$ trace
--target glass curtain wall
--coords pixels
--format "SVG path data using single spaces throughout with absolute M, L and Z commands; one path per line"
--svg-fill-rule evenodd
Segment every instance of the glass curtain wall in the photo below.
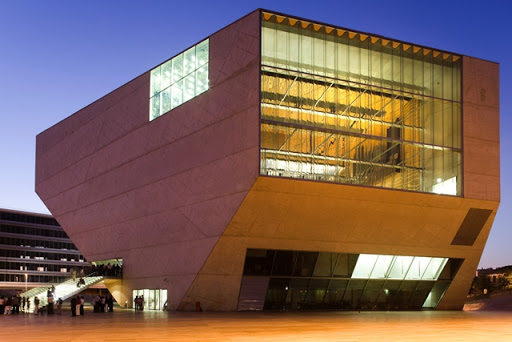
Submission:
M 367 310 L 419 310 L 423 308 L 436 308 L 443 295 L 453 279 L 463 260 L 435 257 L 386 255 L 354 254 L 322 252 L 248 249 L 244 267 L 244 278 L 265 277 L 269 279 L 265 300 L 264 309 L 271 310 L 289 309 L 294 310 L 306 309 Z
M 462 196 L 461 169 L 461 149 L 460 56 L 298 20 L 263 12 L 262 22 L 261 115 L 261 174 L 266 175 L 316 180 Z

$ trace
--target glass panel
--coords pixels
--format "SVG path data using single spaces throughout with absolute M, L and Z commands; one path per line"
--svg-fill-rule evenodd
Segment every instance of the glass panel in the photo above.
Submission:
M 269 282 L 268 290 L 267 291 L 264 305 L 264 309 L 269 310 L 280 310 L 285 309 L 285 301 L 287 297 L 289 288 L 289 279 L 277 278 L 271 278 Z
M 313 252 L 299 252 L 297 258 L 295 265 L 294 276 L 298 276 L 309 277 L 311 276 L 315 267 L 316 261 L 319 253 Z
M 315 269 L 314 268 L 313 276 L 332 276 L 337 260 L 338 254 L 334 253 L 329 253 L 321 252 L 319 254 Z
M 247 252 L 244 268 L 244 275 L 269 275 L 271 271 L 275 253 L 275 251 L 264 250 L 248 249 Z
M 340 254 L 336 263 L 335 269 L 334 272 L 334 276 L 345 277 L 351 277 L 359 257 L 359 255 L 355 254 Z
M 192 73 L 184 78 L 184 87 L 183 98 L 183 102 L 186 102 L 191 99 L 195 96 L 195 73 Z
M 418 281 L 403 281 L 395 299 L 394 302 L 395 307 L 399 310 L 408 310 L 411 308 L 410 304 L 410 300 L 412 296 L 413 295 L 418 283 Z
M 431 258 L 431 262 L 430 263 L 426 269 L 422 277 L 422 280 L 437 280 L 441 271 L 444 267 L 448 259 L 446 258 Z
M 389 269 L 393 260 L 393 256 L 385 255 L 379 255 L 377 261 L 373 270 L 371 274 L 370 278 L 374 279 L 377 278 L 386 278 L 388 277 Z
M 307 308 L 318 308 L 322 307 L 329 282 L 329 280 L 325 279 L 312 279 L 307 292 L 306 301 Z
M 169 86 L 168 88 L 161 92 L 161 113 L 163 114 L 171 110 L 171 89 Z
M 414 293 L 410 300 L 410 305 L 411 309 L 417 310 L 421 309 L 432 289 L 435 283 L 436 282 L 430 281 L 420 281 L 418 284 Z
M 380 309 L 384 309 L 381 307 L 379 307 L 379 299 L 380 297 L 382 302 L 380 304 L 382 307 L 383 300 L 383 296 L 380 295 L 383 290 L 383 288 L 385 281 L 383 280 L 369 280 L 362 294 L 361 299 L 361 309 L 367 310 Z
M 198 68 L 208 63 L 209 59 L 209 40 L 205 40 L 197 45 L 196 48 L 196 58 L 197 66 Z
M 406 275 L 413 260 L 413 257 L 407 256 L 396 256 L 395 259 L 388 276 L 390 279 L 404 279 L 405 275 Z
M 183 64 L 184 56 L 185 55 L 181 54 L 172 59 L 172 83 L 174 83 L 181 79 L 184 76 L 183 71 Z
M 348 305 L 343 300 L 343 296 L 345 292 L 346 288 L 348 284 L 348 280 L 331 280 L 327 291 L 324 299 L 324 303 L 328 305 L 328 307 L 334 308 L 338 308 L 342 309 Z
M 171 86 L 171 109 L 172 109 L 182 104 L 183 100 L 183 80 L 180 80 Z
M 183 69 L 183 76 L 185 76 L 189 74 L 196 69 L 196 62 L 195 47 L 193 47 L 188 50 L 184 52 Z
M 150 93 L 150 97 L 153 96 L 157 95 L 160 91 L 160 84 L 161 80 L 160 73 L 160 67 L 157 67 L 151 71 L 151 83 L 150 81 L 151 86 Z
M 172 75 L 172 61 L 168 61 L 161 66 L 161 84 L 160 88 L 163 89 L 167 88 L 171 85 Z
M 360 299 L 367 281 L 368 280 L 362 279 L 351 279 L 347 287 L 343 297 L 343 301 L 348 303 L 348 309 L 360 309 Z
M 160 94 L 158 94 L 153 97 L 152 97 L 150 102 L 151 106 L 150 112 L 151 114 L 151 119 L 154 119 L 160 116 Z
M 378 255 L 361 254 L 358 260 L 351 278 L 362 278 L 366 279 L 370 278 L 371 273 L 378 258 Z
M 287 291 L 286 306 L 287 308 L 296 310 L 303 309 L 304 307 L 305 300 L 310 281 L 309 279 L 290 279 L 288 293 Z
M 431 258 L 425 257 L 415 257 L 409 269 L 405 278 L 406 279 L 421 279 L 430 262 Z
M 292 275 L 292 273 L 296 259 L 296 252 L 288 251 L 277 251 L 276 254 L 274 265 L 272 272 L 272 275 L 287 276 Z
M 423 304 L 423 307 L 430 308 L 436 308 L 443 296 L 445 292 L 449 286 L 449 282 L 436 282 L 428 296 Z

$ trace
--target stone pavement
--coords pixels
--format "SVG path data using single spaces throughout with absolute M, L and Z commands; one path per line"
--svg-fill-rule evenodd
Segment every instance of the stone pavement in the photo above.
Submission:
M 466 311 L 449 312 L 443 311 L 404 312 L 238 312 L 231 313 L 207 312 L 171 312 L 151 311 L 137 312 L 119 309 L 112 313 L 94 313 L 88 310 L 84 316 L 72 317 L 69 311 L 64 311 L 62 315 L 44 315 L 36 316 L 32 314 L 8 315 L 0 315 L 0 341 L 52 341 L 95 342 L 102 341 L 117 342 L 142 341 L 330 341 L 512 341 L 512 312 Z

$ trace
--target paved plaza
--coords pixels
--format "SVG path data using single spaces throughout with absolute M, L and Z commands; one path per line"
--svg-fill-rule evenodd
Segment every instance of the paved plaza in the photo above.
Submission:
M 119 309 L 112 313 L 94 313 L 87 310 L 85 316 L 71 317 L 69 310 L 54 316 L 26 314 L 0 316 L 1 341 L 64 341 L 83 342 L 168 341 L 492 341 L 512 341 L 512 312 L 468 311 L 447 312 L 439 311 L 407 312 L 239 312 L 232 313 L 206 312 L 173 312 L 149 311 L 139 312 Z

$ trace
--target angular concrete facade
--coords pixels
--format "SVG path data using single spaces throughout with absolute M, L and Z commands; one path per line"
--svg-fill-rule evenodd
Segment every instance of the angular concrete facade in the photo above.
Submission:
M 36 155 L 36 192 L 88 261 L 123 258 L 123 281 L 108 285 L 119 303 L 132 302 L 132 290 L 144 288 L 167 289 L 169 309 L 194 310 L 196 301 L 206 310 L 230 311 L 240 309 L 239 300 L 247 249 L 257 249 L 423 256 L 462 259 L 462 264 L 437 306 L 441 309 L 461 309 L 499 206 L 499 125 L 498 64 L 463 56 L 462 95 L 463 196 L 453 196 L 275 177 L 260 174 L 261 66 L 261 11 L 257 10 L 209 37 L 209 90 L 152 121 L 148 119 L 150 76 L 147 72 L 38 135 Z M 460 245 L 453 242 L 471 208 L 489 210 L 490 214 L 483 224 L 472 244 Z

